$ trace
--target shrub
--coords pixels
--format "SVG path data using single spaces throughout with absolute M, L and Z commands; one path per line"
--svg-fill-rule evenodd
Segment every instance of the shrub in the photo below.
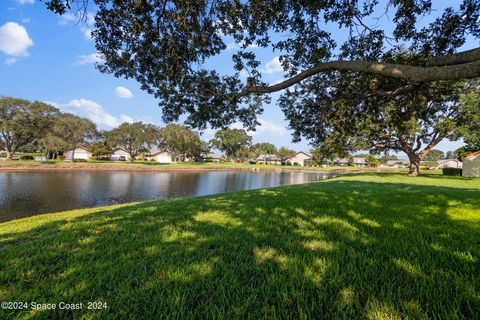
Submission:
M 6 158 L 7 157 L 7 153 L 5 152 L 0 152 L 0 158 Z
M 458 168 L 442 168 L 442 174 L 446 176 L 462 176 L 462 169 Z
M 34 160 L 34 157 L 31 155 L 23 155 L 18 158 L 21 160 Z

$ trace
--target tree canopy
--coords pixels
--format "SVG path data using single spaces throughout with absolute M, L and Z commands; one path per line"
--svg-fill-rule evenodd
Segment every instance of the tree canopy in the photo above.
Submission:
M 235 158 L 240 151 L 242 154 L 242 158 L 248 154 L 248 149 L 245 148 L 251 144 L 252 138 L 242 129 L 226 129 L 224 130 L 220 130 L 215 133 L 215 137 L 211 140 L 211 144 L 216 148 L 220 150 L 225 153 L 227 157 L 231 158 Z
M 159 129 L 154 125 L 141 122 L 136 122 L 132 123 L 123 123 L 118 127 L 106 133 L 106 137 L 107 143 L 115 148 L 119 148 L 130 154 L 130 160 L 133 162 L 138 155 L 143 152 L 147 152 L 149 147 L 157 143 L 159 138 Z
M 7 159 L 11 160 L 16 151 L 21 147 L 35 142 L 44 136 L 52 124 L 59 111 L 54 107 L 38 101 L 31 102 L 27 100 L 7 97 L 0 98 L 0 146 L 7 151 Z
M 97 129 L 95 124 L 91 120 L 79 117 L 71 114 L 65 113 L 56 117 L 50 134 L 55 137 L 53 140 L 62 145 L 64 150 L 71 150 L 71 160 L 75 160 L 75 149 L 80 146 L 84 145 L 93 140 L 97 133 Z
M 374 79 L 388 78 L 387 88 L 371 83 L 368 94 L 381 96 L 415 90 L 418 85 L 436 81 L 480 78 L 480 48 L 459 52 L 469 36 L 477 40 L 480 35 L 480 6 L 478 0 L 464 0 L 457 6 L 448 7 L 440 12 L 432 10 L 432 0 L 342 0 L 338 1 L 256 0 L 241 1 L 229 0 L 206 1 L 188 0 L 154 0 L 132 1 L 91 0 L 96 6 L 94 37 L 97 50 L 106 61 L 97 67 L 102 71 L 120 77 L 136 79 L 144 90 L 156 97 L 163 109 L 164 120 L 169 122 L 178 120 L 182 114 L 187 114 L 186 123 L 194 127 L 205 128 L 209 123 L 212 127 L 223 128 L 239 120 L 250 130 L 257 125 L 257 115 L 263 112 L 264 103 L 269 101 L 268 93 L 301 86 L 304 91 L 309 86 L 325 86 L 322 81 L 325 75 L 365 74 Z M 278 53 L 280 62 L 285 72 L 285 81 L 270 85 L 263 80 L 260 60 L 252 46 L 271 49 Z M 207 67 L 209 61 L 227 50 L 227 39 L 233 39 L 239 48 L 232 55 L 233 72 L 226 75 Z M 89 0 L 51 0 L 46 2 L 50 10 L 63 14 L 75 4 L 85 11 Z M 412 54 L 408 60 L 391 59 L 393 52 L 397 52 L 402 47 Z M 348 30 L 346 39 L 330 31 L 334 29 Z M 240 76 L 241 71 L 249 75 L 244 80 Z M 388 23 L 390 31 L 382 28 Z
M 159 136 L 159 148 L 171 152 L 175 159 L 179 158 L 183 162 L 187 157 L 192 158 L 199 157 L 206 146 L 202 142 L 198 134 L 186 126 L 177 124 L 169 124 L 164 128 L 160 129 Z

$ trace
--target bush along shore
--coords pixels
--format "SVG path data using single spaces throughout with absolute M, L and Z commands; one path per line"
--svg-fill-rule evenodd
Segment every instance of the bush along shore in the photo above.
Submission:
M 142 318 L 213 319 L 354 319 L 363 318 L 386 319 L 478 319 L 480 315 L 480 180 L 435 175 L 414 178 L 396 174 L 365 174 L 346 176 L 323 182 L 194 198 L 181 198 L 79 210 L 37 216 L 0 224 L 0 301 L 21 301 L 31 304 L 25 310 L 1 309 L 0 319 L 36 319 L 67 318 L 99 319 Z M 63 310 L 58 307 L 59 302 L 81 304 L 80 310 Z M 54 310 L 32 310 L 32 304 L 57 304 Z M 89 302 L 100 302 L 102 306 L 92 310 L 87 308 Z

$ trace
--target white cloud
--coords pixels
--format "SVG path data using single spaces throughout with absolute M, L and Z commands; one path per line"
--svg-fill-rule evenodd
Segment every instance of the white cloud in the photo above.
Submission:
M 23 18 L 22 21 L 22 23 L 26 24 L 30 23 L 30 18 Z
M 79 14 L 76 15 L 69 13 L 64 14 L 60 16 L 58 23 L 63 26 L 68 25 L 78 25 L 79 29 L 83 34 L 86 40 L 90 40 L 92 37 L 91 32 L 92 34 L 94 23 L 94 13 L 90 12 L 86 12 L 86 16 L 82 16 Z
M 122 98 L 132 98 L 133 96 L 133 95 L 129 89 L 122 86 L 119 86 L 115 88 L 115 92 L 117 96 L 117 97 Z
M 5 64 L 8 65 L 12 65 L 16 63 L 17 61 L 17 59 L 15 58 L 8 58 L 5 60 Z
M 97 53 L 91 53 L 93 54 L 83 55 L 78 55 L 77 58 L 76 63 L 81 65 L 98 63 L 102 63 L 105 61 L 103 56 L 101 54 Z
M 283 71 L 283 68 L 281 64 L 278 56 L 276 57 L 275 57 L 266 64 L 266 68 L 263 70 L 262 71 L 267 74 L 270 74 Z
M 23 5 L 26 4 L 34 4 L 35 1 L 33 0 L 16 0 L 16 2 Z
M 226 50 L 239 50 L 244 44 L 243 40 L 242 42 L 238 43 L 234 42 L 228 43 L 226 46 Z M 249 49 L 254 49 L 258 48 L 258 45 L 254 44 L 251 44 L 246 47 Z
M 33 41 L 29 36 L 25 28 L 17 23 L 13 22 L 8 22 L 0 27 L 0 50 L 6 54 L 12 56 L 29 56 L 27 51 L 30 46 L 33 46 Z
M 282 136 L 286 134 L 287 132 L 285 128 L 272 122 L 271 122 L 261 119 L 258 120 L 260 124 L 259 127 L 258 125 L 255 132 L 251 132 L 252 135 L 263 134 L 269 135 L 272 136 Z
M 78 18 L 74 15 L 70 13 L 65 13 L 59 17 L 59 22 L 58 22 L 61 26 L 76 22 L 75 23 L 79 21 L 79 18 Z
M 256 127 L 256 131 L 248 131 L 248 134 L 252 136 L 262 135 L 266 135 L 273 136 L 277 137 L 285 135 L 287 132 L 285 128 L 272 122 L 259 118 L 258 121 L 261 124 Z M 240 123 L 236 123 L 231 126 L 232 129 L 243 129 L 243 125 Z
M 76 115 L 90 119 L 100 127 L 103 128 L 108 129 L 116 127 L 125 122 L 135 122 L 132 118 L 126 115 L 121 115 L 117 117 L 107 112 L 100 104 L 95 101 L 87 99 L 81 98 L 72 100 L 68 103 L 62 104 L 46 101 L 45 102 L 58 108 L 65 112 L 71 113 Z

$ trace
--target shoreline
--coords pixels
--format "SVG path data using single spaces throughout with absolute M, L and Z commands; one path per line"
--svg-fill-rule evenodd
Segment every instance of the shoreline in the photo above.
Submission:
M 19 164 L 12 163 L 4 164 L 0 163 L 0 172 L 12 172 L 17 171 L 21 172 L 30 171 L 90 171 L 145 171 L 168 172 L 176 171 L 179 172 L 195 172 L 218 171 L 254 171 L 297 172 L 308 172 L 329 174 L 330 173 L 364 173 L 373 172 L 402 173 L 406 169 L 398 168 L 358 168 L 354 167 L 338 168 L 323 168 L 301 167 L 271 166 L 266 166 L 262 165 L 258 166 L 239 164 L 216 165 L 212 164 L 199 165 L 177 164 L 172 165 L 168 164 L 163 165 L 159 164 L 149 165 L 148 164 L 136 163 L 131 164 L 127 163 L 116 164 L 104 163 L 57 163 L 47 164 L 37 163 L 27 164 L 23 163 Z

